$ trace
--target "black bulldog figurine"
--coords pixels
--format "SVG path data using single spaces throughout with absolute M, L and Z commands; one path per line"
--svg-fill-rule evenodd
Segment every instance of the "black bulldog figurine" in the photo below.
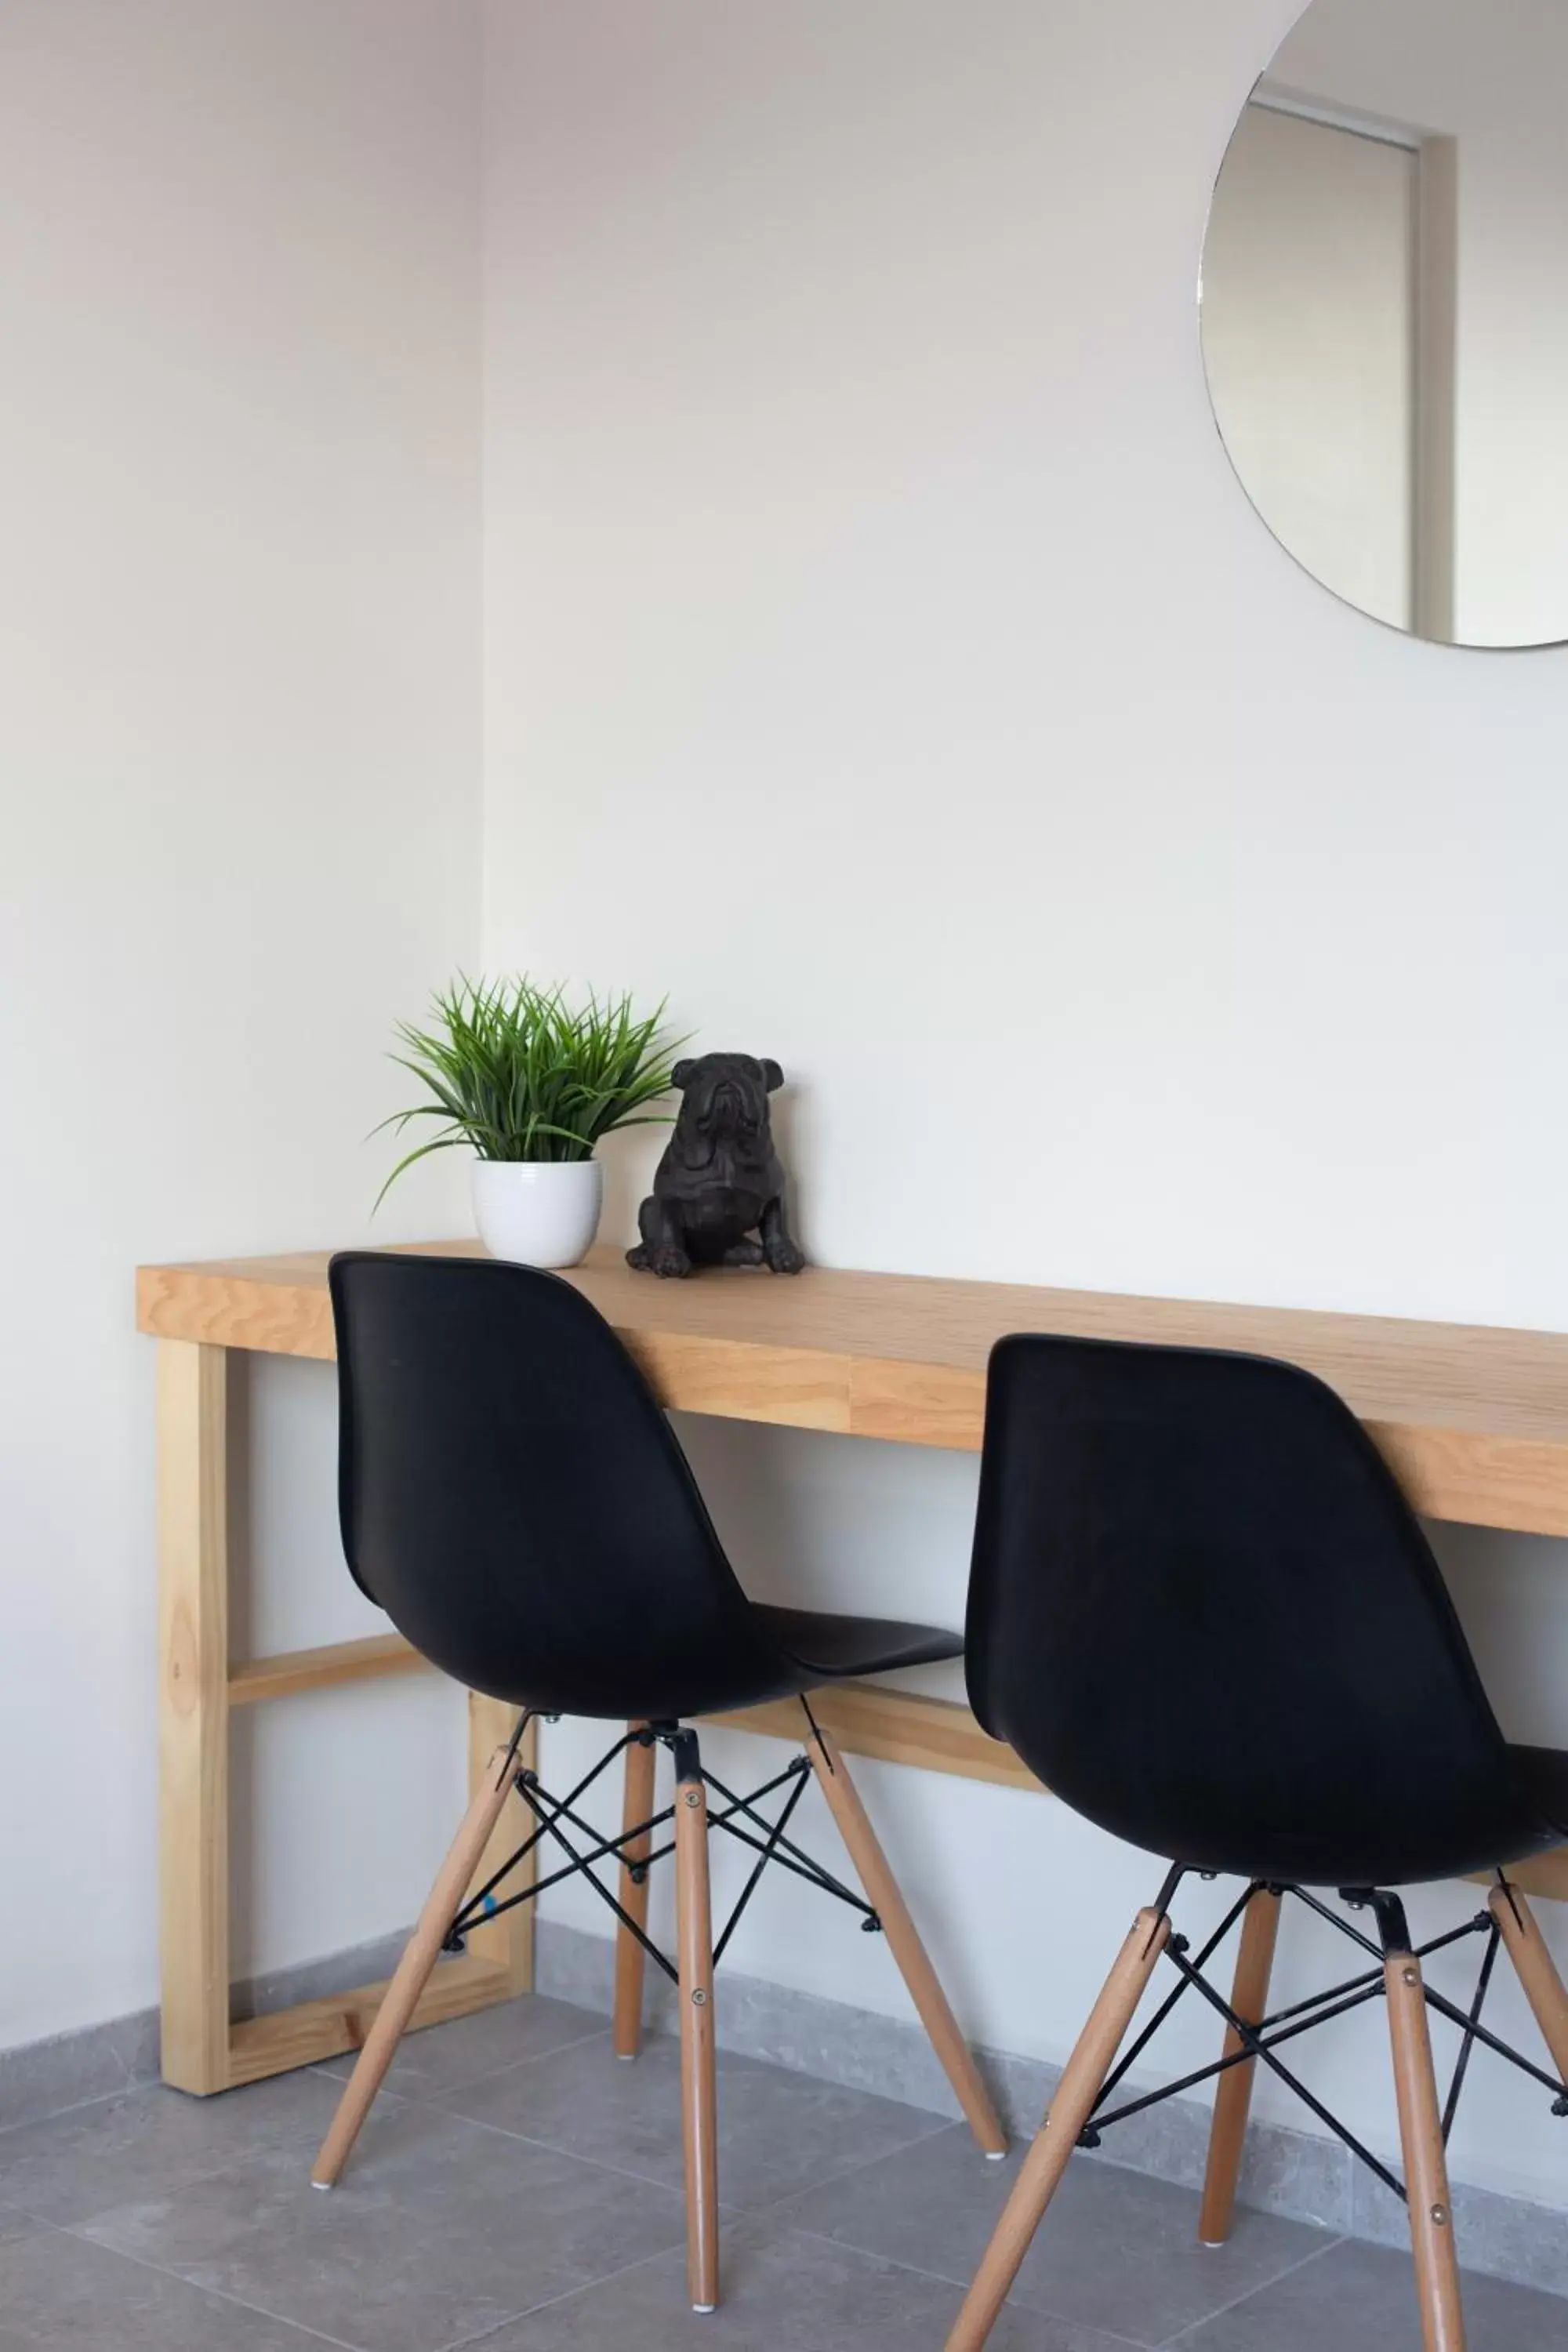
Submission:
M 786 1226 L 784 1203 L 784 1175 L 772 1137 L 768 1096 L 784 1082 L 779 1064 L 736 1053 L 715 1053 L 677 1063 L 671 1078 L 684 1097 L 670 1141 L 656 1170 L 653 1192 L 639 1207 L 640 1244 L 626 1253 L 629 1265 L 665 1277 L 684 1277 L 698 1265 L 766 1265 L 776 1274 L 797 1274 L 806 1262 Z

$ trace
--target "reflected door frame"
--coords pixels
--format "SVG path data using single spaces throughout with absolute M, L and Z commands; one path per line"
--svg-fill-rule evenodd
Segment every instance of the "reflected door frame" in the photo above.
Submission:
M 1458 142 L 1451 136 L 1339 107 L 1264 77 L 1253 92 L 1250 104 L 1400 148 L 1413 155 L 1415 168 L 1411 267 L 1412 339 L 1411 628 L 1419 636 L 1453 644 L 1456 631 L 1456 506 L 1458 173 Z

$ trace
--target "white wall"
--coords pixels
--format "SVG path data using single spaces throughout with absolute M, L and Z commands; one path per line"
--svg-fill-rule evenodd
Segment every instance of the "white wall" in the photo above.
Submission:
M 492 0 L 488 11 L 486 961 L 663 992 L 706 1042 L 777 1054 L 796 1083 L 788 1129 L 806 1241 L 827 1262 L 1563 1328 L 1561 1012 L 1568 960 L 1558 902 L 1568 827 L 1563 657 L 1490 658 L 1403 641 L 1338 604 L 1286 559 L 1247 506 L 1219 446 L 1203 387 L 1194 298 L 1208 192 L 1238 110 L 1292 17 L 1290 0 L 1047 10 L 1035 1 Z M 1050 1802 L 867 1766 L 866 1790 L 973 2030 L 1004 2047 L 1061 2055 L 1152 1869 Z M 758 1585 L 864 1596 L 956 1622 L 964 1580 L 973 1464 L 836 1441 L 692 1423 L 695 1457 Z M 1510 1725 L 1568 1745 L 1568 1558 L 1556 1547 L 1448 1532 L 1443 1549 Z M 736 1965 L 891 2010 L 903 2006 L 884 1952 L 787 1885 L 737 1943 Z M 1560 2125 L 1488 2069 L 1454 2145 L 1461 2176 L 1564 2200 Z M 1320 2051 L 1314 2076 L 1384 2147 L 1394 2129 L 1376 2015 Z M 1289 1991 L 1322 1974 L 1319 1939 L 1298 1932 L 1283 1958 Z M 1474 1893 L 1437 1889 L 1415 1906 L 1421 1924 L 1460 1917 Z M 621 1168 L 621 1222 L 645 1162 Z
M 364 1237 L 386 1151 L 362 1139 L 399 1097 L 384 1055 L 391 1024 L 477 945 L 479 843 L 478 39 L 471 9 L 434 0 L 6 0 L 0 30 L 0 1217 L 8 1262 L 1 1365 L 0 1883 L 6 1888 L 0 2046 L 123 2012 L 155 1999 L 155 1664 L 151 1345 L 132 1331 L 135 1263 Z M 238 1857 L 239 1969 L 321 1953 L 409 1917 L 459 1790 L 460 1703 L 412 1685 L 274 1709 L 240 1751 L 243 1832 L 254 1774 L 261 1846 Z M 250 1474 L 264 1577 L 259 1636 L 320 1640 L 359 1622 L 331 1527 L 331 1386 L 320 1367 L 265 1367 Z M 438 1179 L 384 1212 L 379 1232 L 461 1226 L 460 1194 Z

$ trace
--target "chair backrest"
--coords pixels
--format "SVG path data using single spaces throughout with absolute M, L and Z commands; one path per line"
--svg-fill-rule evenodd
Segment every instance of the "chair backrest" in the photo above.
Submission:
M 984 1727 L 1013 1744 L 1052 1791 L 1103 1827 L 1166 1858 L 1205 1868 L 1308 1884 L 1399 1884 L 1495 1864 L 1521 1828 L 1521 1802 L 1504 1744 L 1432 1552 L 1396 1482 L 1354 1415 L 1327 1385 L 1300 1369 L 1270 1360 L 1204 1350 L 1019 1334 L 993 1351 L 967 1636 L 970 1697 Z
M 351 1252 L 333 1258 L 330 1272 L 340 1380 L 340 1510 L 344 1550 L 355 1579 L 418 1650 L 468 1686 L 548 1712 L 659 1718 L 727 1705 L 738 1683 L 767 1679 L 775 1660 L 730 1568 L 678 1442 L 640 1373 L 605 1320 L 570 1284 L 549 1273 L 491 1261 Z

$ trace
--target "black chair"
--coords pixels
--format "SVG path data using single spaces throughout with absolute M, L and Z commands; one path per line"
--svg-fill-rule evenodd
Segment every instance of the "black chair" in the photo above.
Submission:
M 1350 1409 L 1318 1379 L 1284 1362 L 1193 1349 L 1017 1335 L 993 1352 L 968 1623 L 969 1694 L 984 1728 L 1010 1743 L 1052 1791 L 1092 1822 L 1172 1864 L 1155 1904 L 1140 1913 L 1068 2065 L 949 2339 L 949 2352 L 983 2346 L 1074 2147 L 1159 2098 L 1219 2077 L 1200 2237 L 1215 2243 L 1228 2233 L 1255 2063 L 1269 2065 L 1407 2201 L 1427 2352 L 1462 2352 L 1463 2325 L 1444 2151 L 1447 2129 L 1475 2042 L 1513 2061 L 1568 2112 L 1568 2000 L 1525 1901 L 1502 1871 L 1568 1834 L 1568 1757 L 1507 1745 L 1493 1716 L 1432 1553 L 1392 1474 Z M 1405 2183 L 1402 2184 L 1312 2098 L 1277 2052 L 1291 2037 L 1376 1996 L 1387 2000 Z M 1331 1919 L 1363 1952 L 1360 1976 L 1272 2019 L 1265 2013 L 1274 1939 L 1287 1896 Z M 1106 2104 L 1176 2000 L 1194 1988 L 1226 2021 L 1225 2050 L 1214 2067 L 1111 2110 Z M 1394 1887 L 1497 1870 L 1487 1910 L 1415 1950 Z M 1500 1941 L 1512 1957 L 1557 2071 L 1547 2074 L 1487 2031 L 1480 2013 Z M 1168 1915 L 1178 1883 L 1192 1872 L 1242 1877 L 1246 1890 L 1194 1958 Z M 1473 1933 L 1485 1938 L 1476 1997 L 1467 2012 L 1424 1983 L 1422 1959 Z M 1462 2030 L 1454 2086 L 1440 2111 L 1426 2023 L 1430 2008 Z M 1175 1965 L 1175 1989 L 1119 2061 L 1121 2040 L 1162 1955 Z M 1204 1977 L 1204 1966 L 1239 1919 L 1243 1937 L 1229 2002 Z M 1310 1889 L 1326 1888 L 1376 1924 L 1373 1937 Z
M 607 1323 L 567 1281 L 550 1274 L 489 1261 L 349 1253 L 330 1266 L 340 1384 L 340 1509 L 345 1553 L 354 1579 L 424 1656 L 467 1686 L 521 1709 L 516 1732 L 485 1775 L 375 2019 L 311 2177 L 322 2188 L 335 2182 L 436 1960 L 473 1926 L 538 1893 L 549 1877 L 502 1898 L 495 1891 L 549 1836 L 568 1858 L 558 1877 L 584 1872 L 617 1916 L 616 2050 L 637 2053 L 645 1949 L 679 1986 L 690 2294 L 699 2310 L 718 2301 L 712 1968 L 764 1865 L 775 1861 L 840 1899 L 887 1937 L 936 2051 L 983 2148 L 1000 2156 L 1006 2142 L 832 1737 L 814 1718 L 806 1694 L 820 1685 L 961 1655 L 959 1637 L 924 1626 L 772 1608 L 750 1602 L 730 1567 L 676 1438 L 639 1370 Z M 737 1797 L 704 1769 L 691 1718 L 798 1699 L 805 1753 L 750 1797 Z M 533 1717 L 568 1713 L 628 1723 L 589 1778 L 560 1800 L 542 1787 L 523 1743 Z M 831 1876 L 786 1835 L 790 1815 L 815 1773 L 866 1887 L 867 1902 Z M 709 1911 L 709 1827 L 724 1828 L 757 1855 L 752 1873 L 716 1947 Z M 676 1853 L 679 1961 L 668 1961 L 645 1936 L 647 1868 L 671 1850 Z M 576 1810 L 593 1781 L 624 1753 L 628 1762 L 621 1834 L 601 1840 Z M 535 1825 L 508 1863 L 474 1888 L 481 1859 L 514 1787 Z M 650 1812 L 658 1746 L 675 1759 L 675 1804 Z M 621 1864 L 619 1900 L 595 1876 L 598 1862 Z M 673 1844 L 653 1852 L 653 1834 L 673 1820 Z M 759 1807 L 784 1790 L 776 1819 Z

